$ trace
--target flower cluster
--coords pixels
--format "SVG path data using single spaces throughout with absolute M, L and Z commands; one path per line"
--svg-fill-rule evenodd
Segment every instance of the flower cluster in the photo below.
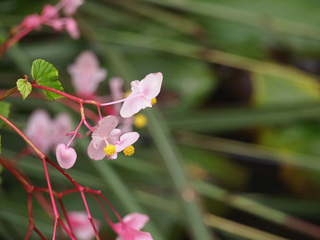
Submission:
M 79 131 L 83 124 L 89 129 L 87 136 L 91 134 L 91 140 L 87 150 L 88 155 L 92 160 L 117 159 L 118 153 L 122 152 L 127 156 L 133 155 L 135 150 L 133 145 L 139 138 L 139 134 L 131 130 L 134 123 L 138 128 L 145 126 L 147 119 L 141 113 L 135 118 L 132 117 L 140 111 L 157 103 L 156 98 L 160 91 L 163 77 L 161 72 L 148 74 L 144 79 L 131 81 L 131 92 L 126 98 L 123 89 L 123 80 L 119 78 L 111 78 L 110 83 L 111 96 L 97 97 L 96 93 L 99 83 L 108 76 L 106 69 L 100 68 L 98 59 L 91 51 L 85 51 L 76 59 L 75 63 L 67 67 L 78 97 L 66 93 L 61 89 L 46 83 L 57 80 L 50 77 L 41 83 L 40 76 L 36 70 L 32 73 L 34 81 L 30 83 L 27 76 L 23 79 L 18 80 L 16 90 L 20 91 L 24 99 L 31 92 L 32 88 L 39 88 L 46 91 L 63 96 L 79 104 L 81 119 L 76 129 L 71 132 L 72 122 L 68 114 L 58 114 L 55 119 L 51 119 L 48 113 L 40 108 L 31 115 L 24 134 L 18 129 L 5 117 L 0 115 L 2 119 L 24 139 L 40 158 L 43 164 L 48 188 L 36 187 L 10 165 L 5 165 L 9 171 L 13 173 L 25 188 L 28 195 L 29 223 L 29 229 L 25 239 L 29 239 L 31 232 L 34 231 L 44 240 L 42 233 L 35 227 L 32 214 L 32 197 L 33 193 L 49 192 L 54 216 L 53 240 L 55 239 L 58 223 L 62 226 L 66 234 L 73 239 L 87 240 L 95 237 L 99 239 L 100 222 L 92 218 L 84 192 L 88 193 L 94 196 L 102 209 L 105 210 L 98 197 L 100 196 L 108 204 L 119 219 L 119 223 L 113 223 L 110 219 L 107 212 L 103 211 L 107 221 L 112 228 L 118 235 L 117 240 L 153 240 L 151 233 L 140 231 L 150 218 L 146 215 L 133 212 L 122 219 L 109 202 L 102 194 L 100 190 L 93 190 L 88 187 L 83 187 L 60 168 L 68 169 L 74 166 L 77 159 L 77 154 L 74 148 L 70 147 L 76 137 L 83 138 Z M 81 36 L 76 22 L 72 16 L 84 2 L 84 0 L 61 0 L 57 5 L 46 5 L 40 14 L 35 14 L 25 17 L 21 23 L 13 29 L 11 38 L 1 47 L 1 55 L 11 46 L 32 30 L 40 30 L 43 25 L 51 26 L 55 31 L 67 31 L 72 38 L 76 39 Z M 73 184 L 76 188 L 61 192 L 57 192 L 52 188 L 47 167 L 48 162 Z M 74 192 L 80 192 L 87 212 L 66 212 L 61 197 Z M 83 104 L 91 104 L 97 106 L 99 121 L 91 119 L 96 125 L 92 126 L 88 123 Z M 56 156 L 59 166 L 51 161 L 46 155 L 52 148 L 56 148 Z M 66 219 L 62 221 L 54 199 L 59 197 L 59 202 Z M 53 66 L 52 75 L 59 75 Z M 64 14 L 64 18 L 59 15 L 60 9 Z M 48 63 L 41 70 L 50 68 Z M 38 201 L 44 200 L 40 193 Z M 51 75 L 44 71 L 43 75 Z M 32 69 L 37 69 L 33 64 Z M 101 107 L 103 112 L 106 116 L 102 115 Z M 3 160 L 2 165 L 6 164 Z M 46 202 L 42 202 L 44 206 Z
M 77 9 L 84 1 L 82 0 L 62 0 L 55 6 L 47 5 L 42 9 L 41 15 L 35 14 L 30 15 L 25 18 L 17 28 L 17 31 L 21 31 L 28 30 L 26 31 L 36 30 L 40 30 L 41 25 L 46 25 L 52 27 L 55 31 L 59 32 L 65 29 L 74 40 L 80 37 L 80 35 L 76 21 L 70 16 L 75 13 Z M 66 17 L 59 17 L 59 11 L 61 7 Z
M 56 155 L 57 161 L 62 168 L 67 169 L 73 167 L 77 159 L 77 154 L 74 148 L 70 147 L 76 137 L 82 137 L 79 131 L 83 123 L 89 130 L 87 136 L 91 133 L 91 140 L 88 146 L 87 151 L 89 158 L 96 161 L 104 159 L 117 159 L 119 153 L 122 152 L 127 156 L 133 155 L 135 150 L 133 145 L 139 138 L 139 133 L 131 131 L 133 121 L 132 117 L 141 110 L 153 106 L 156 102 L 156 98 L 160 91 L 163 77 L 161 72 L 148 74 L 144 79 L 131 81 L 131 92 L 126 98 L 123 89 L 123 80 L 119 78 L 112 78 L 110 85 L 111 96 L 97 97 L 96 94 L 99 83 L 106 77 L 107 71 L 99 66 L 98 60 L 92 52 L 86 51 L 81 54 L 77 59 L 74 64 L 69 66 L 68 70 L 72 77 L 72 81 L 78 96 L 91 98 L 88 100 L 76 97 L 60 92 L 64 96 L 79 103 L 80 109 L 81 120 L 76 129 L 71 132 L 71 120 L 67 115 L 59 114 L 53 121 L 44 110 L 39 110 L 32 114 L 25 132 L 30 139 L 39 146 L 40 150 L 47 154 L 52 146 L 56 146 Z M 140 231 L 149 219 L 145 214 L 133 213 L 122 219 L 118 215 L 120 223 L 113 223 L 109 218 L 108 223 L 118 235 L 117 240 L 152 240 L 150 233 Z M 97 235 L 101 224 L 96 220 L 89 220 L 87 213 L 69 212 L 66 220 L 71 232 L 78 239 L 90 239 Z M 87 120 L 83 104 L 92 104 L 97 106 L 99 121 L 94 121 L 97 125 L 91 126 Z M 139 114 L 135 121 L 141 126 L 146 123 L 146 119 L 143 115 Z M 112 114 L 102 115 L 101 108 L 109 108 L 111 105 L 113 108 Z M 65 136 L 71 136 L 69 141 L 62 141 L 60 137 Z M 104 100 L 112 100 L 108 102 L 104 102 Z
M 156 101 L 156 98 L 160 91 L 162 83 L 162 72 L 148 74 L 142 81 L 136 80 L 131 82 L 131 92 L 126 98 L 120 99 L 124 94 L 121 89 L 123 85 L 123 80 L 119 78 L 112 78 L 110 83 L 111 97 L 114 102 L 97 103 L 100 117 L 100 119 L 96 126 L 92 127 L 84 120 L 81 121 L 77 129 L 73 132 L 73 136 L 67 145 L 61 143 L 57 146 L 56 151 L 57 160 L 61 167 L 67 169 L 72 167 L 76 161 L 77 155 L 74 149 L 69 147 L 74 138 L 79 135 L 79 128 L 84 122 L 92 134 L 92 138 L 87 151 L 89 157 L 94 160 L 101 160 L 106 157 L 109 159 L 116 159 L 121 151 L 127 156 L 131 156 L 134 152 L 133 144 L 138 140 L 140 134 L 131 131 L 131 127 L 132 121 L 131 117 L 142 109 L 152 106 Z M 82 96 L 90 96 L 91 99 L 96 99 L 95 94 L 99 84 L 106 76 L 107 72 L 105 69 L 99 67 L 99 63 L 97 58 L 91 51 L 85 51 L 77 57 L 75 63 L 69 66 L 68 70 L 71 75 L 73 84 L 76 90 L 77 95 Z M 110 107 L 111 105 L 115 107 L 112 115 L 102 117 L 99 107 Z M 146 123 L 146 119 L 143 115 L 139 115 L 136 122 L 141 126 Z

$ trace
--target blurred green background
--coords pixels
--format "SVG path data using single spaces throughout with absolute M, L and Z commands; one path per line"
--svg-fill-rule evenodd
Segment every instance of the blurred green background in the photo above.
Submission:
M 17 79 L 30 72 L 32 61 L 41 58 L 51 63 L 58 69 L 61 83 L 68 94 L 74 91 L 66 69 L 83 50 L 90 50 L 96 53 L 103 67 L 108 70 L 108 78 L 115 76 L 124 77 L 128 87 L 131 80 L 143 78 L 148 73 L 161 71 L 165 77 L 156 107 L 142 111 L 148 117 L 148 126 L 140 131 L 141 139 L 135 144 L 136 152 L 132 158 L 119 157 L 116 161 L 91 161 L 86 154 L 89 137 L 77 141 L 75 147 L 78 153 L 77 163 L 68 173 L 79 183 L 102 191 L 123 217 L 130 212 L 141 212 L 150 215 L 150 220 L 144 229 L 151 232 L 155 240 L 192 239 L 196 240 L 219 239 L 320 239 L 320 93 L 319 89 L 320 61 L 320 2 L 315 0 L 268 0 L 192 0 L 91 0 L 82 5 L 75 16 L 82 36 L 79 40 L 72 40 L 65 32 L 57 33 L 45 26 L 39 32 L 33 31 L 7 52 L 0 61 L 0 86 L 2 91 L 14 87 Z M 23 239 L 28 229 L 27 194 L 15 178 L 4 169 L 1 173 L 2 182 L 0 189 L 0 239 Z M 19 97 L 12 97 L 5 100 L 11 104 L 10 120 L 23 130 L 31 112 L 38 108 L 45 108 L 53 116 L 61 112 L 69 112 L 73 117 L 75 127 L 80 119 L 79 115 L 59 102 L 40 101 L 31 97 L 24 101 Z M 26 15 L 39 12 L 48 1 L 2 0 L 0 4 L 0 40 L 2 44 L 7 38 L 11 27 L 19 24 Z M 21 168 L 37 186 L 47 187 L 42 166 L 37 158 L 29 156 L 18 162 Z M 14 157 L 26 144 L 6 125 L 1 130 L 3 155 Z M 52 221 L 34 200 L 35 208 L 34 213 L 36 225 L 50 239 L 53 227 Z M 55 169 L 49 168 L 49 172 L 54 188 L 61 191 L 72 187 Z M 84 210 L 79 193 L 63 198 L 68 210 Z M 93 201 L 88 201 L 94 217 L 104 222 L 102 213 Z M 105 222 L 100 232 L 103 239 L 114 239 L 114 235 Z M 99 95 L 109 94 L 108 79 L 99 85 Z M 52 152 L 49 157 L 55 162 L 55 157 Z M 34 233 L 31 239 L 38 239 Z

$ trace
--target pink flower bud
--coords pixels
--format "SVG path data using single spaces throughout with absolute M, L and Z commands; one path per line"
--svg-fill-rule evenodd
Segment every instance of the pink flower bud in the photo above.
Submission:
M 68 169 L 72 167 L 75 163 L 77 156 L 76 151 L 72 148 L 68 148 L 66 145 L 62 144 L 58 144 L 57 148 L 56 149 L 56 157 L 59 164 L 62 168 Z

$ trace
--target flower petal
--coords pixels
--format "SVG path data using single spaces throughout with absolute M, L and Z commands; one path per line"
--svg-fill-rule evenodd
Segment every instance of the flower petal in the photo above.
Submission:
M 109 144 L 115 145 L 118 141 L 121 134 L 121 130 L 116 128 L 117 129 L 112 130 L 107 140 Z
M 140 95 L 140 93 L 132 92 L 127 98 L 124 102 L 120 111 L 120 115 L 124 118 L 130 117 L 132 116 L 141 110 L 147 107 L 152 107 L 151 100 L 139 95 Z
M 102 138 L 107 139 L 109 136 L 112 130 L 118 125 L 118 121 L 116 117 L 114 116 L 107 116 L 100 120 L 96 129 L 92 134 L 92 136 L 98 136 Z
M 143 228 L 145 224 L 149 221 L 149 216 L 147 216 L 147 215 L 134 212 L 134 213 L 129 214 L 127 215 L 123 218 L 123 222 L 127 224 L 126 225 L 137 230 L 139 230 Z
M 75 163 L 77 158 L 77 155 L 74 149 L 72 148 L 68 148 L 66 145 L 62 144 L 58 144 L 57 148 L 56 149 L 56 154 L 57 160 L 59 164 L 62 168 L 68 169 L 72 167 Z
M 65 28 L 66 30 L 73 39 L 78 39 L 80 36 L 80 34 L 77 23 L 72 17 L 69 17 L 65 19 Z
M 106 146 L 105 142 L 101 141 L 97 148 L 94 147 L 94 141 L 92 140 L 89 145 L 88 148 L 87 152 L 89 157 L 94 160 L 102 160 L 106 155 L 104 151 L 104 149 Z
M 71 226 L 77 239 L 82 240 L 86 240 L 94 238 L 95 234 L 95 233 L 86 213 L 87 212 L 68 212 L 67 214 Z M 97 230 L 98 231 L 99 231 L 100 225 L 99 221 L 93 219 L 94 224 Z
M 139 137 L 139 134 L 136 132 L 131 132 L 123 134 L 120 138 L 120 140 L 115 146 L 117 152 L 121 152 L 124 149 L 128 147 L 137 141 Z
M 147 75 L 140 83 L 140 89 L 144 96 L 145 97 L 149 99 L 152 99 L 156 97 L 159 93 L 161 88 L 163 77 L 162 73 L 160 72 L 156 73 L 152 73 Z

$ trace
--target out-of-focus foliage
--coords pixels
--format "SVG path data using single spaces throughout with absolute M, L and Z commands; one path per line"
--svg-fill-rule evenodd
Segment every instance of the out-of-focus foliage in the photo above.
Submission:
M 15 86 L 16 81 L 25 74 L 30 75 L 30 68 L 34 60 L 40 58 L 53 64 L 59 70 L 59 80 L 67 93 L 74 91 L 66 68 L 82 50 L 91 50 L 97 54 L 104 68 L 108 69 L 108 79 L 113 76 L 123 77 L 126 81 L 128 90 L 130 81 L 143 78 L 148 73 L 161 71 L 164 76 L 163 87 L 156 106 L 143 112 L 148 118 L 147 129 L 139 130 L 142 140 L 136 144 L 136 154 L 131 158 L 120 157 L 116 160 L 95 162 L 89 159 L 86 153 L 90 138 L 77 140 L 75 147 L 78 153 L 78 160 L 74 168 L 67 172 L 79 183 L 102 191 L 108 199 L 122 215 L 131 212 L 143 212 L 151 217 L 145 229 L 159 239 L 320 239 L 320 151 L 320 87 L 319 83 L 320 71 L 320 2 L 315 0 L 271 0 L 267 1 L 239 0 L 87 0 L 75 16 L 80 28 L 81 38 L 75 42 L 65 32 L 57 33 L 46 27 L 31 33 L 7 52 L 0 61 L 0 90 L 7 90 Z M 5 169 L 1 174 L 2 182 L 0 189 L 0 239 L 23 239 L 28 227 L 27 199 L 24 190 Z M 38 95 L 32 93 L 24 102 L 20 96 L 5 99 L 11 104 L 10 118 L 19 128 L 24 129 L 30 112 L 38 108 L 45 108 L 53 115 L 63 112 L 73 113 L 75 126 L 80 116 L 59 102 L 39 101 Z M 47 1 L 1 0 L 0 5 L 0 41 L 4 43 L 12 26 L 18 25 L 25 15 L 40 11 Z M 2 154 L 11 157 L 17 157 L 26 144 L 7 127 L 1 127 Z M 33 155 L 19 160 L 19 165 L 37 186 L 46 183 L 41 163 Z M 34 215 L 37 224 L 49 239 L 52 232 L 52 221 L 39 206 L 35 206 Z M 78 195 L 65 198 L 65 206 L 71 210 L 82 210 L 83 206 Z M 58 172 L 48 169 L 56 189 L 63 189 L 68 184 Z M 89 205 L 95 218 L 103 220 L 103 216 L 92 200 Z M 102 239 L 114 239 L 105 223 L 102 227 Z M 98 91 L 99 95 L 108 94 L 108 80 L 104 80 Z M 4 110 L 1 101 L 0 113 Z M 49 157 L 56 160 L 52 152 Z

